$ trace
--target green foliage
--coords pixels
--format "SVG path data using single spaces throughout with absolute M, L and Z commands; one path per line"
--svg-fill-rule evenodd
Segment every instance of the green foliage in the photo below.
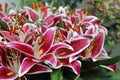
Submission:
M 7 30 L 7 25 L 4 21 L 0 20 L 0 30 Z
M 61 70 L 57 70 L 52 74 L 51 75 L 53 78 L 50 79 L 50 74 L 48 73 L 35 75 L 27 76 L 27 79 L 30 80 L 120 80 L 120 75 L 119 77 L 120 72 L 120 68 L 116 68 L 118 69 L 114 72 L 112 72 L 100 67 L 97 67 L 88 71 L 84 72 L 82 72 L 80 76 L 76 76 L 72 71 L 71 73 L 71 70 L 67 68 L 66 70 L 65 66 L 62 70 L 63 70 L 61 73 Z
M 77 7 L 77 3 L 79 3 L 83 1 L 81 0 L 39 0 L 37 1 L 44 2 L 49 2 L 47 3 L 52 4 L 50 5 L 56 7 L 63 6 L 67 6 L 67 5 L 71 7 L 69 8 L 75 9 Z
M 48 73 L 43 73 L 43 74 L 31 75 L 27 75 L 27 80 L 50 80 L 50 74 Z
M 24 0 L 19 0 L 15 8 L 15 10 L 19 10 L 19 9 L 23 8 L 24 4 Z
M 74 78 L 77 76 L 68 70 L 64 72 L 65 76 L 64 74 L 65 78 L 64 80 L 116 80 L 120 80 L 120 75 L 119 77 L 120 72 L 120 68 L 119 68 L 114 72 L 112 72 L 101 67 L 97 67 L 88 71 L 84 72 L 81 73 L 80 77 L 79 77 L 76 79 Z
M 81 76 L 83 80 L 120 80 L 120 75 L 119 77 L 120 71 L 120 69 L 118 69 L 114 72 L 109 71 L 105 69 L 99 67 L 95 69 L 93 69 L 91 70 L 82 74 Z
M 63 77 L 62 70 L 60 69 L 56 70 L 54 70 L 51 74 L 51 80 L 63 80 Z

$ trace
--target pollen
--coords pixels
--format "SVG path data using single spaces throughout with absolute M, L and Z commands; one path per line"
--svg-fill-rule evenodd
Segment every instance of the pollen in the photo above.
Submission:
M 8 9 L 8 3 L 5 3 L 4 6 L 4 12 L 6 13 Z M 2 4 L 0 4 L 0 11 L 3 11 Z
M 13 61 L 17 61 L 18 59 L 18 57 L 16 55 L 13 59 Z
M 65 52 L 61 52 L 63 53 L 59 54 L 59 56 L 65 55 L 67 53 Z
M 14 74 L 13 70 L 12 72 L 7 73 L 7 76 L 10 76 Z
M 40 56 L 43 52 L 43 50 L 40 50 L 39 53 Z
M 87 50 L 84 52 L 86 52 L 85 56 L 88 57 L 90 57 L 92 53 L 91 51 L 93 48 L 93 46 L 88 46 L 90 47 L 85 49 Z

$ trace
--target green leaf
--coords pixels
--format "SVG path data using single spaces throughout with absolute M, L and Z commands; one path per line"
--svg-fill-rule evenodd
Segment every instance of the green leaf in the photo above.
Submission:
M 50 74 L 48 73 L 43 73 L 39 74 L 35 74 L 31 75 L 26 75 L 27 80 L 50 80 Z
M 7 25 L 4 21 L 0 20 L 0 30 L 7 30 L 8 26 Z
M 120 80 L 120 68 L 117 68 L 115 72 L 114 73 L 112 72 L 107 73 L 107 75 L 108 75 L 110 79 L 108 80 Z
M 15 8 L 16 11 L 22 8 L 23 8 L 24 4 L 24 0 L 19 0 L 17 3 L 17 4 Z
M 106 65 L 106 66 L 117 63 L 120 59 L 120 55 L 118 55 L 118 56 L 104 60 L 97 61 L 95 62 L 99 65 Z
M 58 22 L 58 27 L 63 28 L 65 28 L 65 24 L 61 19 L 59 23 Z
M 91 70 L 82 74 L 81 75 L 80 77 L 84 80 L 120 80 L 120 68 L 117 68 L 115 72 L 110 71 L 105 69 L 101 67 L 99 67 L 93 70 Z M 92 74 L 91 75 L 91 73 L 92 73 Z
M 82 67 L 81 72 L 84 72 L 94 68 L 100 65 L 105 65 L 106 66 L 117 63 L 120 59 L 120 55 L 116 56 L 115 57 L 104 60 L 100 60 L 95 62 L 91 61 L 89 61 L 85 60 L 87 61 L 83 60 L 81 61 L 82 63 Z
M 62 71 L 61 69 L 56 69 L 58 70 L 54 70 L 51 74 L 51 80 L 63 80 L 63 76 Z

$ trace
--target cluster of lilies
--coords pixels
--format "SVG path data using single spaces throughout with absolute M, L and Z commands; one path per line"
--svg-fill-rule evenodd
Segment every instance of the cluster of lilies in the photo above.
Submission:
M 65 8 L 61 7 L 60 8 L 55 10 L 51 7 L 47 6 L 42 6 L 36 9 L 34 9 L 29 7 L 25 7 L 17 11 L 15 11 L 11 10 L 8 15 L 6 15 L 2 12 L 0 12 L 0 20 L 1 24 L 5 23 L 5 26 L 0 26 L 1 27 L 0 34 L 0 80 L 27 80 L 26 75 L 38 74 L 43 73 L 51 73 L 56 69 L 58 69 L 65 66 L 71 68 L 71 69 L 76 75 L 80 75 L 82 64 L 81 60 L 93 61 L 93 62 L 110 58 L 107 54 L 104 48 L 104 44 L 105 36 L 107 32 L 106 28 L 101 25 L 100 21 L 97 17 L 93 16 L 87 16 L 84 11 L 85 10 L 79 9 L 75 11 L 71 11 Z M 103 65 L 99 65 L 112 71 L 114 71 L 117 65 L 113 64 L 108 66 Z

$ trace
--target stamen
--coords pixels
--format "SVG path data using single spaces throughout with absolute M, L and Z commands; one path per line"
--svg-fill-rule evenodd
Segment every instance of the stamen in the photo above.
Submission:
M 19 78 L 18 76 L 18 80 L 21 80 L 20 76 Z
M 2 4 L 0 4 L 0 11 L 2 11 Z
M 67 52 L 63 52 L 58 55 L 60 56 L 67 54 L 65 53 Z
M 12 72 L 14 71 L 7 73 L 7 76 L 10 76 L 16 73 Z
M 18 57 L 16 55 L 13 59 L 13 61 L 19 60 L 18 59 Z
M 43 52 L 43 50 L 40 50 L 39 53 L 39 57 Z
M 7 12 L 8 7 L 8 3 L 5 3 L 5 12 Z

